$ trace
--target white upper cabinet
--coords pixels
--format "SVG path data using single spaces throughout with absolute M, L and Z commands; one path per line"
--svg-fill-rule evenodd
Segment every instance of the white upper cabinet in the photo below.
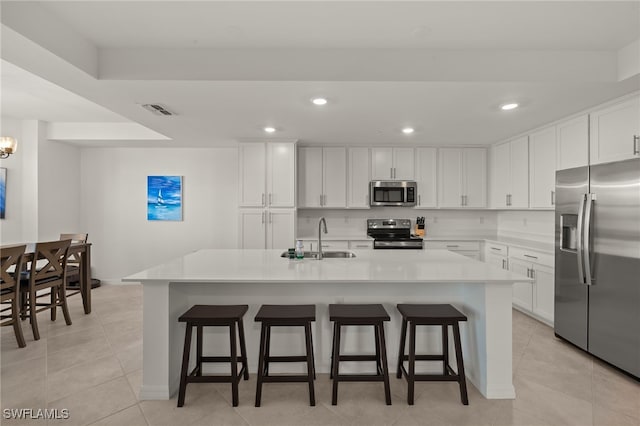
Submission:
M 239 173 L 240 185 L 239 207 L 295 207 L 295 176 L 296 158 L 295 143 L 291 142 L 275 143 L 250 143 L 239 143 Z
M 479 208 L 486 207 L 486 148 L 440 148 L 438 152 L 438 207 L 460 207 Z
M 348 170 L 347 193 L 347 208 L 369 208 L 369 183 L 371 179 L 370 168 L 371 163 L 370 158 L 370 152 L 369 148 L 348 148 Z
M 241 143 L 239 146 L 239 174 L 240 182 L 239 207 L 263 207 L 265 204 L 266 191 L 265 182 L 266 158 L 266 148 L 264 143 Z
M 267 201 L 269 207 L 295 207 L 296 185 L 295 186 L 296 168 L 296 148 L 294 143 L 267 143 Z
M 570 168 L 586 166 L 589 164 L 589 118 L 586 114 L 561 123 L 556 126 L 557 139 L 556 154 L 556 166 L 557 170 L 562 170 Z
M 437 148 L 416 148 L 416 177 L 418 196 L 416 206 L 418 208 L 432 208 L 437 206 Z
M 640 156 L 640 94 L 608 107 L 590 113 L 590 164 L 596 164 L 627 159 Z
M 342 147 L 300 147 L 299 152 L 298 183 L 299 193 L 299 206 L 308 208 L 321 207 L 342 208 L 346 207 L 346 188 L 347 184 L 346 163 L 346 149 Z
M 529 174 L 530 196 L 530 208 L 553 208 L 555 201 L 556 134 L 556 127 L 554 126 L 529 135 Z
M 413 180 L 415 177 L 414 152 L 414 148 L 380 148 L 376 147 L 371 149 L 371 162 L 372 180 Z
M 492 164 L 493 172 L 492 205 L 497 208 L 527 208 L 529 204 L 529 181 L 528 138 L 525 136 L 506 143 L 498 145 L 493 148 L 493 159 Z
M 338 208 L 342 208 L 346 207 L 346 188 L 347 176 L 346 153 L 346 149 L 342 147 L 332 147 L 330 148 L 323 148 L 323 186 L 324 190 L 323 207 Z
M 321 207 L 322 203 L 323 167 L 323 155 L 322 148 L 318 147 L 300 147 L 298 150 L 298 207 Z

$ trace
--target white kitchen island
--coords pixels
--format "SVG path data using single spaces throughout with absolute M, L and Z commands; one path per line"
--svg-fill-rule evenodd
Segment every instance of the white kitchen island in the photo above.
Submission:
M 512 284 L 530 279 L 444 250 L 354 250 L 356 258 L 317 260 L 313 259 L 291 260 L 279 257 L 283 250 L 206 250 L 194 252 L 127 277 L 123 281 L 143 283 L 143 383 L 140 392 L 140 399 L 169 399 L 178 389 L 185 325 L 178 322 L 178 317 L 194 304 L 247 304 L 250 308 L 244 319 L 250 373 L 256 373 L 260 329 L 253 319 L 261 304 L 316 303 L 316 321 L 312 328 L 317 372 L 329 372 L 332 330 L 327 311 L 330 303 L 382 303 L 392 318 L 385 326 L 391 374 L 396 370 L 401 320 L 395 306 L 399 303 L 451 303 L 468 316 L 468 322 L 461 324 L 462 346 L 467 377 L 486 398 L 507 399 L 515 397 L 512 376 Z M 272 354 L 302 354 L 304 346 L 302 329 L 284 328 L 272 334 Z M 373 351 L 373 332 L 369 329 L 349 327 L 344 334 L 343 353 Z M 229 354 L 228 327 L 204 328 L 204 356 Z M 441 350 L 439 330 L 429 327 L 419 327 L 417 341 L 419 351 L 435 353 Z M 302 371 L 303 365 L 282 365 L 286 370 L 277 370 L 275 363 L 271 371 Z M 228 365 L 220 365 L 214 372 L 228 371 Z M 352 366 L 359 369 L 367 366 Z

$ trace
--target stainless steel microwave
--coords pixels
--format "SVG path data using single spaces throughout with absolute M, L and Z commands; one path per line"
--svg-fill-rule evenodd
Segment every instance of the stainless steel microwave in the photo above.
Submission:
M 417 195 L 417 184 L 413 181 L 371 181 L 369 194 L 370 206 L 415 206 Z

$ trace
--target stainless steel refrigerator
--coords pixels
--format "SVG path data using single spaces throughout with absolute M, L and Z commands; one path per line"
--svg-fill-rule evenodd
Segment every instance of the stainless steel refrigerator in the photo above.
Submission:
M 555 264 L 555 334 L 638 378 L 640 374 L 640 158 L 623 161 L 558 171 L 556 175 L 556 206 L 555 223 L 556 227 Z

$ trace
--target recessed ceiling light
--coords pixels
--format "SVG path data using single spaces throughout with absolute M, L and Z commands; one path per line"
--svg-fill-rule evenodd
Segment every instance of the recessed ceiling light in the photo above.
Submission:
M 263 130 L 268 133 L 273 133 L 277 130 L 273 127 L 267 126 L 266 128 L 265 126 Z
M 324 98 L 319 97 L 317 98 L 312 99 L 312 103 L 315 105 L 319 106 L 326 105 L 328 101 L 326 100 L 328 99 Z
M 406 127 L 402 129 L 402 132 L 405 134 L 412 134 L 414 131 L 414 129 L 410 127 Z
M 515 109 L 520 105 L 517 103 L 506 103 L 508 104 L 504 104 L 499 107 L 503 110 L 511 110 Z

